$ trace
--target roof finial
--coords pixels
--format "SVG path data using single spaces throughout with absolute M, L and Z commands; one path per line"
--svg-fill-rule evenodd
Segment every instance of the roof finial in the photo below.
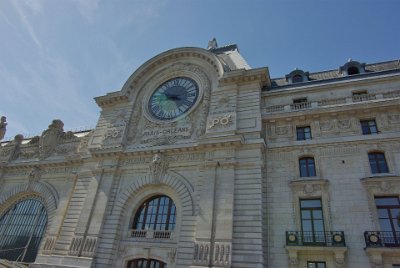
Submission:
M 208 42 L 208 46 L 207 48 L 208 50 L 212 49 L 216 49 L 218 46 L 215 36 L 213 39 Z

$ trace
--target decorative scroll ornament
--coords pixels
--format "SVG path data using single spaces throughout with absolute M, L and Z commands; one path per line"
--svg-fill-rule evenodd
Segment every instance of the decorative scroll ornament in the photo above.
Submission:
M 159 152 L 155 154 L 149 168 L 150 168 L 150 175 L 152 178 L 153 183 L 160 183 L 168 168 L 169 164 L 164 158 L 164 156 Z

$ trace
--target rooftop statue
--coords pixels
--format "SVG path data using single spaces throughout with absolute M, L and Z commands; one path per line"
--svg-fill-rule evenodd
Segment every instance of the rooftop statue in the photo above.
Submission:
M 4 137 L 5 136 L 7 123 L 6 122 L 6 117 L 4 116 L 2 116 L 0 120 L 1 120 L 0 123 L 0 139 L 1 141 Z

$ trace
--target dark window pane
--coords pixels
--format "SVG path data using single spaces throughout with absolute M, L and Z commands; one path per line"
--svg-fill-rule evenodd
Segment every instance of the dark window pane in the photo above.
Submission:
M 369 153 L 368 156 L 372 173 L 374 174 L 381 173 L 385 173 L 389 172 L 384 154 L 382 153 Z
M 160 261 L 152 259 L 136 259 L 129 261 L 127 265 L 127 268 L 166 268 L 166 264 Z
M 304 127 L 297 127 L 296 130 L 297 136 L 297 140 L 307 140 L 312 139 L 311 132 L 311 128 L 308 126 Z
M 38 251 L 39 245 L 47 225 L 47 214 L 44 207 L 40 201 L 33 199 L 27 199 L 16 204 L 4 214 L 0 220 L 0 259 L 5 259 L 13 261 L 34 262 Z
M 309 243 L 325 243 L 324 226 L 323 214 L 322 209 L 322 204 L 320 199 L 304 199 L 300 201 L 301 221 L 302 225 L 303 237 L 303 241 Z
M 133 229 L 138 229 L 161 230 L 173 230 L 175 226 L 174 226 L 176 214 L 176 209 L 174 204 L 172 200 L 167 196 L 157 196 L 145 201 L 137 211 L 133 225 Z
M 295 83 L 303 82 L 303 77 L 300 75 L 294 75 L 292 78 L 292 82 Z
M 319 199 L 304 199 L 300 201 L 301 204 L 301 208 L 309 208 L 307 207 L 321 208 L 321 200 Z

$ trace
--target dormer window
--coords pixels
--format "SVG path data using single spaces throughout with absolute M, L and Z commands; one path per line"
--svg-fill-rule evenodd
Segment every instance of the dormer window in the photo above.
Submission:
M 296 69 L 287 75 L 284 77 L 286 77 L 286 81 L 290 84 L 305 82 L 309 80 L 308 77 L 309 73 L 302 70 L 300 70 L 296 68 Z
M 360 73 L 358 68 L 354 66 L 349 68 L 348 69 L 347 71 L 348 75 L 353 75 L 358 74 Z
M 341 76 L 348 76 L 360 74 L 365 73 L 365 63 L 361 63 L 357 61 L 352 61 L 354 60 L 349 59 L 347 63 L 346 63 L 342 66 L 339 67 L 339 73 L 343 75 Z
M 292 77 L 292 83 L 298 83 L 303 82 L 303 77 L 300 75 L 298 74 Z

